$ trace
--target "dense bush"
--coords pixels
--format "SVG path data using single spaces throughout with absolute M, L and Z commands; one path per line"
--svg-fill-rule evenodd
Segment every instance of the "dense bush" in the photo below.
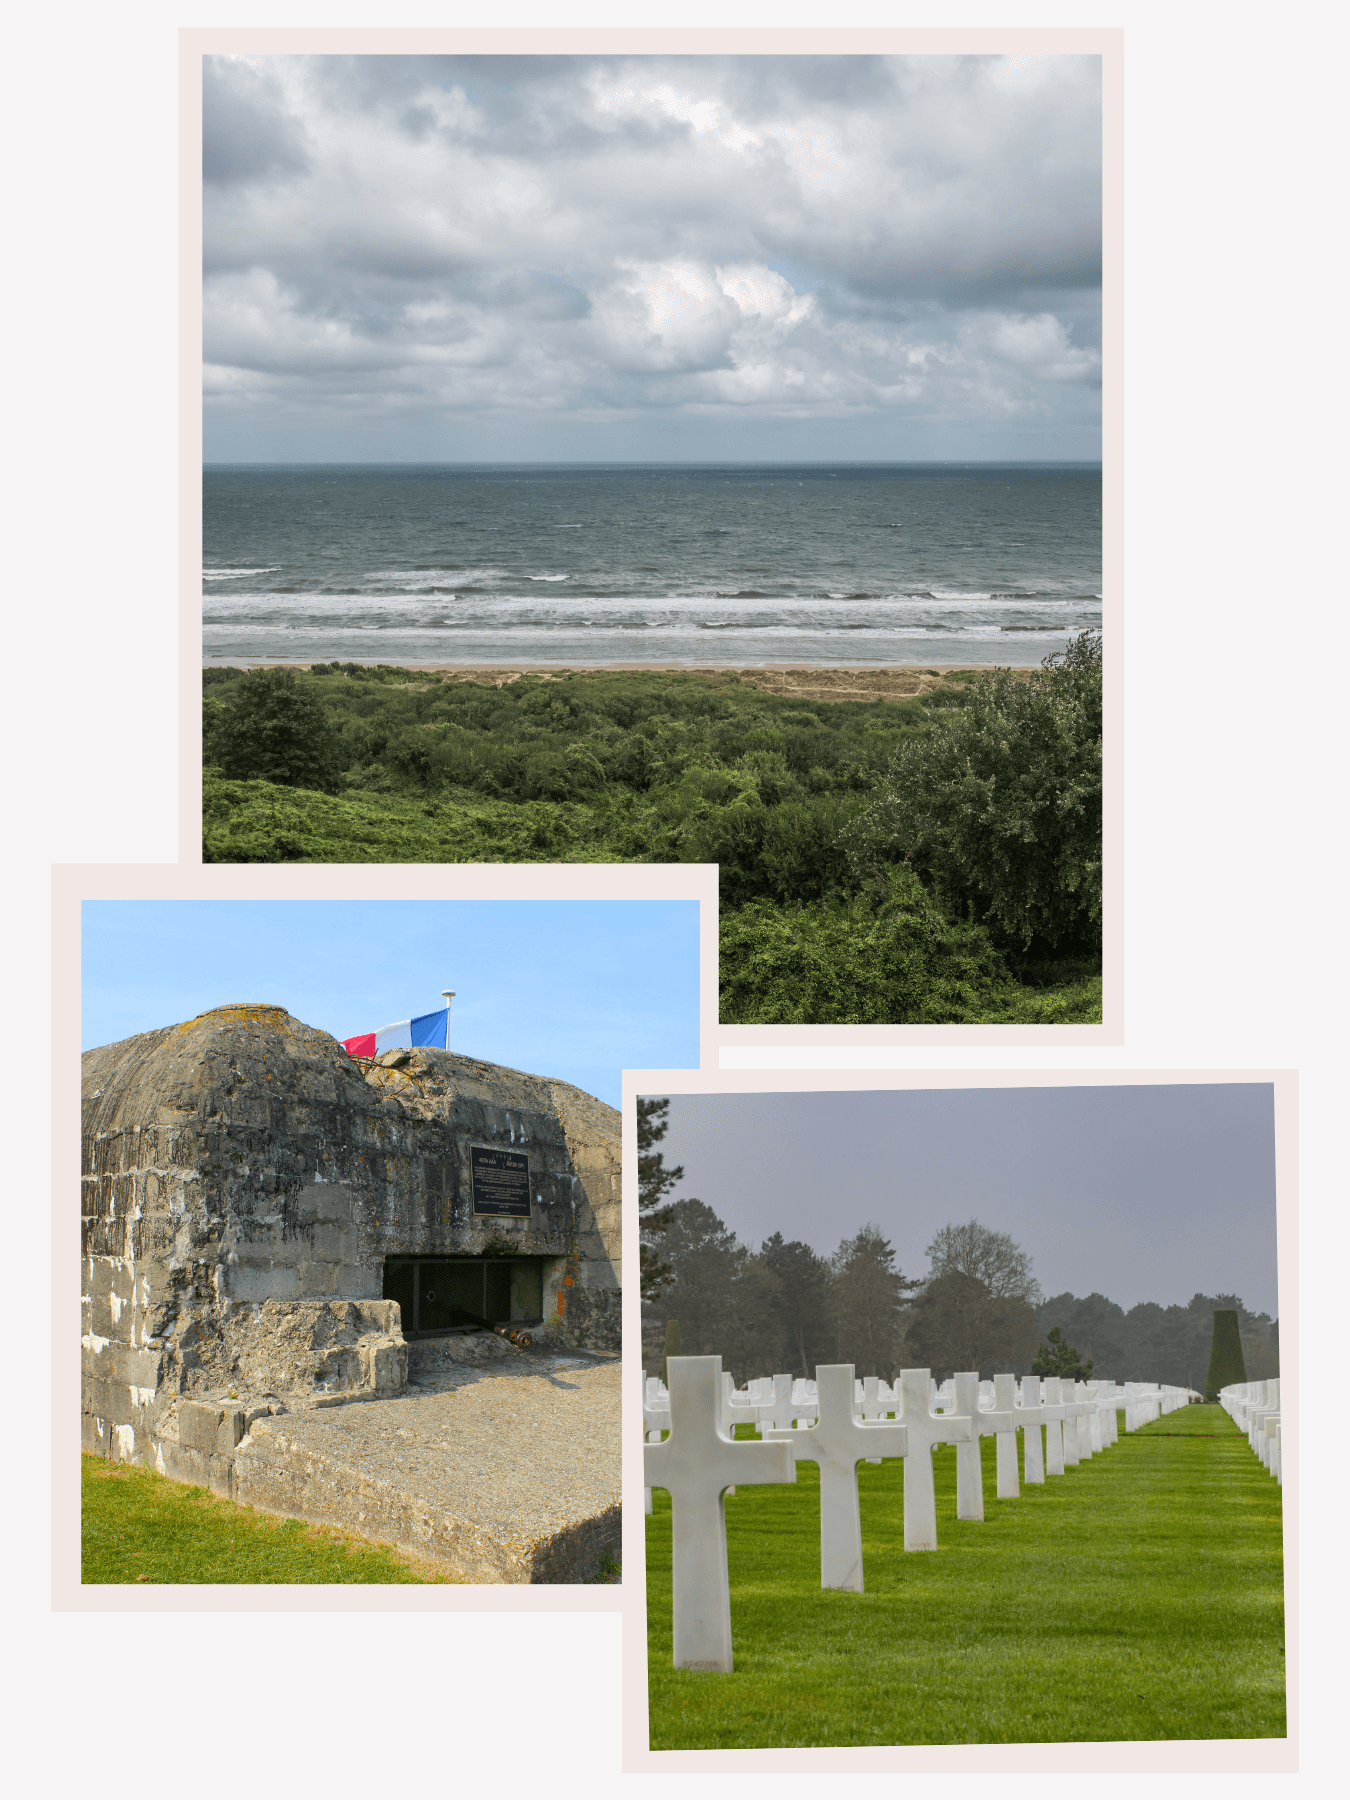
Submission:
M 995 670 L 972 688 L 967 709 L 937 723 L 925 738 L 899 749 L 868 809 L 842 832 L 840 841 L 857 880 L 885 861 L 906 858 L 957 905 L 968 903 L 1007 940 L 1026 946 L 1038 939 L 1051 946 L 1100 937 L 1102 909 L 1102 652 L 1100 635 L 1086 632 L 1027 679 L 1010 670 Z
M 612 671 L 525 677 L 501 684 L 335 662 L 305 672 L 210 670 L 204 701 L 206 861 L 667 861 L 717 864 L 723 912 L 724 1017 L 745 1022 L 1065 1021 L 1100 1017 L 1100 985 L 1092 945 L 1063 924 L 1081 920 L 1094 873 L 1100 921 L 1100 850 L 1090 830 L 1092 755 L 1100 809 L 1100 746 L 1077 754 L 1090 772 L 1075 787 L 1054 773 L 1086 728 L 1093 659 L 1080 643 L 1070 658 L 1028 681 L 1001 672 L 956 681 L 906 701 L 809 702 L 770 694 L 727 677 Z M 992 772 L 973 777 L 960 829 L 930 831 L 922 856 L 897 836 L 897 769 L 933 774 L 923 816 L 940 824 L 957 745 L 975 746 Z M 960 879 L 993 842 L 998 882 L 977 888 Z M 1003 762 L 1024 771 L 1011 785 L 999 771 L 995 739 L 1017 739 Z M 1027 944 L 1027 924 L 1035 944 L 1014 972 L 1007 961 Z M 1100 654 L 1096 654 L 1097 733 L 1100 737 Z
M 203 762 L 236 779 L 263 779 L 277 785 L 332 791 L 341 760 L 337 734 L 317 695 L 292 670 L 270 669 L 248 673 L 244 679 L 231 683 L 224 701 L 206 700 L 203 733 Z
M 725 1023 L 818 1023 L 961 1022 L 983 1016 L 1013 984 L 984 928 L 950 918 L 911 872 L 893 868 L 881 893 L 793 908 L 757 900 L 722 916 L 720 928 L 721 1019 Z

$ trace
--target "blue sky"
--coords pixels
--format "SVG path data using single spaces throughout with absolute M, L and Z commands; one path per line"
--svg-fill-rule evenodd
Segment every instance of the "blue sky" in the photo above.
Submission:
M 208 56 L 203 71 L 205 457 L 209 461 L 1096 459 L 1100 455 L 1102 74 L 1097 55 L 574 55 L 552 56 Z
M 343 1038 L 442 1007 L 441 989 L 454 989 L 449 1047 L 488 1061 L 570 1082 L 618 1107 L 622 1068 L 698 1066 L 698 906 L 696 902 L 311 901 L 98 901 L 83 904 L 83 1050 L 186 1020 L 216 1005 L 245 1001 L 279 1004 L 306 1023 Z
M 1277 1312 L 1273 1091 L 1268 1083 L 1238 1083 L 696 1095 L 672 1095 L 663 1150 L 668 1165 L 684 1164 L 686 1176 L 671 1198 L 698 1197 L 754 1248 L 777 1229 L 827 1255 L 869 1220 L 882 1226 L 906 1275 L 927 1274 L 926 1246 L 941 1226 L 971 1219 L 1011 1236 L 1029 1254 L 1045 1294 L 1101 1292 L 1127 1309 L 1142 1300 L 1185 1304 L 1194 1293 L 1234 1292 L 1253 1310 Z

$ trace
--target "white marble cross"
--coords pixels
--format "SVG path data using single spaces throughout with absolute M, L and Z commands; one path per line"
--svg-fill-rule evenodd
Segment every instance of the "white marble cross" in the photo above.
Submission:
M 798 1402 L 793 1396 L 793 1377 L 789 1374 L 775 1374 L 772 1380 L 772 1397 L 756 1407 L 756 1419 L 761 1433 L 766 1425 L 776 1430 L 788 1429 L 795 1420 L 815 1417 L 815 1402 L 804 1399 Z
M 853 1365 L 819 1366 L 816 1371 L 820 1420 L 813 1427 L 764 1431 L 765 1440 L 788 1444 L 795 1462 L 817 1462 L 820 1475 L 821 1587 L 864 1592 L 857 1468 L 859 1460 L 878 1462 L 884 1457 L 905 1457 L 908 1438 L 904 1426 L 860 1423 L 853 1415 Z
M 1001 1374 L 993 1377 L 994 1406 L 989 1416 L 1007 1422 L 996 1424 L 996 1494 L 999 1499 L 1020 1498 L 1017 1451 L 1017 1430 L 1020 1423 L 1016 1410 L 1016 1378 L 1011 1374 Z
M 896 1422 L 907 1429 L 904 1483 L 904 1546 L 906 1551 L 937 1550 L 936 1506 L 931 1452 L 934 1442 L 967 1443 L 975 1433 L 970 1416 L 937 1415 L 930 1408 L 930 1374 L 929 1370 L 902 1370 L 900 1378 L 900 1411 Z
M 1052 1475 L 1062 1475 L 1065 1471 L 1065 1457 L 1062 1431 L 1065 1411 L 1061 1398 L 1061 1378 L 1045 1377 L 1043 1383 L 1044 1396 L 1043 1413 L 1046 1425 L 1046 1473 Z
M 1066 1467 L 1074 1467 L 1091 1456 L 1086 1419 L 1089 1410 L 1083 1401 L 1079 1384 L 1070 1379 L 1062 1378 L 1061 1394 L 1064 1411 L 1063 1424 L 1063 1460 Z
M 887 1416 L 893 1401 L 889 1393 L 883 1395 L 881 1391 L 882 1385 L 877 1377 L 866 1377 L 862 1383 L 862 1393 L 860 1397 L 861 1412 L 864 1422 L 878 1421 Z
M 651 1440 L 654 1435 L 658 1442 L 660 1433 L 670 1429 L 670 1413 L 668 1396 L 644 1375 L 643 1382 L 643 1412 L 644 1430 Z
M 642 1402 L 644 1433 L 647 1442 L 660 1443 L 664 1431 L 669 1429 L 670 1419 L 668 1396 L 662 1384 L 655 1378 L 648 1378 L 642 1370 Z M 653 1513 L 652 1489 L 647 1486 L 644 1490 L 644 1509 L 647 1514 Z
M 1045 1475 L 1041 1430 L 1046 1417 L 1045 1407 L 1041 1397 L 1041 1378 L 1029 1376 L 1023 1379 L 1017 1411 L 1023 1428 L 1024 1466 L 1024 1478 L 1027 1484 L 1045 1484 Z
M 789 1449 L 778 1443 L 736 1442 L 721 1422 L 721 1356 L 668 1358 L 671 1428 L 665 1442 L 643 1446 L 646 1484 L 666 1489 L 671 1495 L 673 1522 L 672 1566 L 674 1667 L 726 1672 L 733 1668 L 723 1492 L 734 1484 L 795 1483 L 796 1471 Z
M 1097 1411 L 1092 1392 L 1085 1383 L 1077 1383 L 1075 1389 L 1075 1399 L 1080 1405 L 1078 1432 L 1080 1458 L 1087 1460 L 1101 1452 L 1100 1431 L 1094 1428 L 1097 1423 Z
M 955 1374 L 955 1413 L 971 1417 L 975 1432 L 970 1441 L 957 1445 L 957 1519 L 984 1521 L 982 1470 L 979 1437 L 1012 1431 L 1015 1447 L 1015 1428 L 1010 1409 L 1007 1415 L 980 1409 L 981 1382 L 978 1372 L 964 1372 Z

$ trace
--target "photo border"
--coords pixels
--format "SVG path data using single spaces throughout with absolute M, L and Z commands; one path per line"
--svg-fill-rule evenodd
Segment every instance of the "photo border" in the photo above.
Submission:
M 699 962 L 700 1058 L 707 1067 L 712 1049 L 708 1023 L 716 1008 L 716 870 L 709 865 L 488 865 L 207 866 L 57 865 L 52 872 L 51 1231 L 51 1603 L 53 1611 L 102 1613 L 317 1612 L 386 1613 L 493 1612 L 526 1614 L 620 1612 L 623 1596 L 620 1586 L 575 1584 L 372 1585 L 84 1585 L 80 1578 L 80 1395 L 81 1367 L 78 1270 L 81 1247 L 78 1196 L 81 1177 L 81 906 L 85 901 L 484 900 L 693 900 L 700 904 Z
M 1124 704 L 1124 363 L 1123 359 L 1124 29 L 1119 27 L 1040 27 L 985 25 L 947 27 L 601 26 L 518 27 L 189 27 L 178 33 L 180 105 L 180 409 L 179 667 L 184 706 L 179 739 L 179 858 L 193 864 L 201 859 L 202 819 L 201 667 L 202 403 L 200 350 L 202 334 L 201 58 L 208 54 L 783 55 L 1100 55 L 1103 69 L 1103 629 L 1110 647 L 1105 666 L 1103 749 L 1103 1015 L 1101 1024 L 718 1025 L 719 1039 L 743 1067 L 753 1062 L 752 1046 L 802 1053 L 817 1045 L 1120 1046 L 1124 1040 L 1123 708 Z M 399 863 L 398 868 L 447 868 L 455 865 Z
M 722 1071 L 715 1075 L 693 1070 L 625 1070 L 623 1089 L 624 1225 L 624 1343 L 642 1343 L 637 1184 L 636 1097 L 646 1095 L 885 1091 L 954 1088 L 1102 1087 L 1269 1083 L 1273 1087 L 1278 1291 L 1282 1381 L 1287 1379 L 1289 1403 L 1281 1415 L 1287 1730 L 1286 1738 L 1126 1740 L 989 1745 L 828 1746 L 775 1749 L 652 1751 L 649 1747 L 644 1484 L 637 1369 L 625 1370 L 623 1486 L 623 1770 L 625 1774 L 943 1773 L 1242 1774 L 1286 1773 L 1298 1769 L 1299 1619 L 1298 1546 L 1299 1473 L 1298 1390 L 1298 1076 L 1294 1070 L 1099 1069 L 1031 1070 L 1024 1069 Z

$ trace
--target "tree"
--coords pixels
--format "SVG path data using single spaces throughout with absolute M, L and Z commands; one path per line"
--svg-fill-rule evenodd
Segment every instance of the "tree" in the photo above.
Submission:
M 1037 1310 L 1038 1329 L 1042 1334 L 1055 1322 L 1082 1350 L 1082 1355 L 1092 1357 L 1099 1378 L 1120 1380 L 1145 1378 L 1135 1374 L 1125 1353 L 1127 1334 L 1125 1313 L 1120 1306 L 1096 1291 L 1080 1299 L 1067 1292 L 1045 1301 Z
M 719 1341 L 712 1348 L 722 1355 L 723 1369 L 731 1372 L 739 1385 L 753 1377 L 770 1375 L 786 1369 L 789 1359 L 783 1282 L 762 1256 L 748 1254 L 738 1263 L 727 1296 L 727 1309 L 719 1324 Z
M 683 1165 L 668 1169 L 664 1166 L 663 1153 L 653 1148 L 667 1134 L 669 1098 L 638 1097 L 637 1104 L 638 1181 L 640 1288 L 643 1301 L 652 1300 L 671 1275 L 670 1264 L 661 1261 L 652 1239 L 666 1232 L 674 1209 L 665 1202 L 665 1197 L 684 1176 Z
M 682 1355 L 680 1332 L 678 1320 L 670 1319 L 666 1323 L 661 1369 L 661 1380 L 669 1391 L 669 1374 L 668 1365 L 670 1357 L 678 1357 Z
M 734 1284 L 748 1251 L 708 1205 L 692 1197 L 671 1204 L 662 1244 L 667 1271 L 647 1305 L 653 1317 L 678 1318 L 684 1355 L 724 1354 L 726 1324 L 732 1309 Z
M 964 1225 L 946 1225 L 938 1231 L 926 1249 L 930 1265 L 930 1280 L 957 1273 L 973 1278 L 984 1286 L 989 1296 L 995 1299 L 1016 1299 L 1033 1308 L 1041 1299 L 1041 1291 L 1033 1273 L 1030 1257 L 1015 1244 L 1010 1235 L 989 1230 L 973 1218 Z
M 1214 1310 L 1211 1351 L 1204 1389 L 1206 1402 L 1216 1402 L 1223 1387 L 1247 1381 L 1239 1329 L 1237 1309 Z
M 342 759 L 340 740 L 321 701 L 288 669 L 263 669 L 230 684 L 224 701 L 204 701 L 204 765 L 218 767 L 227 778 L 238 780 L 260 779 L 279 785 L 334 792 Z
M 784 1242 L 780 1231 L 761 1243 L 760 1260 L 776 1275 L 781 1284 L 783 1333 L 793 1371 L 804 1378 L 812 1378 L 816 1364 L 829 1360 L 831 1350 L 826 1298 L 830 1275 L 829 1263 L 802 1241 Z
M 914 1366 L 927 1366 L 938 1380 L 957 1372 L 977 1371 L 985 1375 L 1019 1371 L 1036 1349 L 1039 1337 L 1035 1314 L 1027 1301 L 1015 1295 L 995 1295 L 982 1280 L 954 1268 L 927 1283 L 910 1311 L 906 1334 L 907 1353 Z
M 1085 1382 L 1091 1379 L 1093 1366 L 1091 1359 L 1083 1360 L 1076 1349 L 1063 1340 L 1061 1328 L 1057 1326 L 1051 1329 L 1031 1365 L 1030 1373 L 1035 1376 L 1050 1376 Z
M 902 1318 L 907 1294 L 920 1284 L 895 1267 L 893 1248 L 876 1224 L 867 1223 L 852 1239 L 844 1239 L 830 1261 L 831 1277 L 826 1298 L 833 1333 L 836 1362 L 853 1363 L 857 1376 L 888 1375 L 897 1368 L 902 1338 Z
M 1100 941 L 1102 910 L 1102 635 L 1087 630 L 1027 678 L 1009 669 L 996 669 L 974 685 L 969 705 L 936 724 L 929 735 L 900 746 L 872 804 L 842 831 L 839 841 L 859 884 L 871 879 L 885 863 L 906 860 L 952 901 L 969 905 L 1010 943 Z

